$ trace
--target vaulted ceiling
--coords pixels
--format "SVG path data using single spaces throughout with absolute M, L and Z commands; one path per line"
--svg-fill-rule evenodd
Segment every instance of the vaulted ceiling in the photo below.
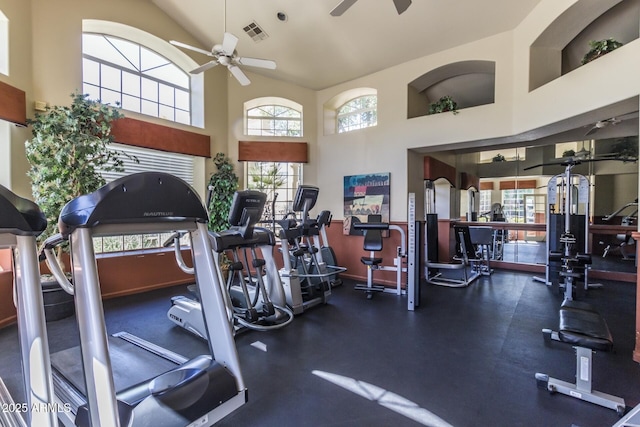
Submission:
M 151 0 L 197 39 L 201 49 L 210 50 L 213 45 L 221 43 L 225 30 L 239 37 L 237 48 L 239 56 L 271 59 L 277 62 L 277 70 L 246 69 L 271 77 L 316 90 L 325 88 L 411 60 L 513 29 L 527 16 L 540 0 L 454 0 L 414 0 L 407 10 L 399 16 L 392 0 L 359 0 L 339 17 L 329 14 L 342 0 Z M 268 37 L 257 42 L 242 29 L 255 22 Z M 210 59 L 203 55 L 199 59 L 203 63 Z

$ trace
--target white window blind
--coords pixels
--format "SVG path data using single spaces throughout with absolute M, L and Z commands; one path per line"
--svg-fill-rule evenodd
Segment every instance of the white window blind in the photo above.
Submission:
M 139 164 L 132 159 L 122 155 L 120 157 L 124 162 L 124 172 L 101 172 L 104 179 L 109 182 L 121 177 L 134 173 L 150 171 L 170 173 L 182 179 L 193 186 L 194 157 L 188 155 L 172 153 L 149 149 L 118 144 L 112 144 L 112 148 L 120 152 L 124 152 L 139 159 Z

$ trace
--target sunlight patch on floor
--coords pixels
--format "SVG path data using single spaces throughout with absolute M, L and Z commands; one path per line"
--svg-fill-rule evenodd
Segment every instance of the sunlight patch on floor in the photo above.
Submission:
M 374 385 L 348 377 L 322 371 L 314 370 L 313 374 L 345 389 L 372 401 L 376 401 L 378 404 L 415 421 L 423 425 L 431 427 L 454 427 L 429 411 L 419 406 L 415 403 L 399 395 Z

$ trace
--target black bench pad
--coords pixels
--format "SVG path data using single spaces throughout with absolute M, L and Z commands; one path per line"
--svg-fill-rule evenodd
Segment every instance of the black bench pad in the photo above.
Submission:
M 576 306 L 565 307 L 563 303 L 563 307 L 560 311 L 560 322 L 558 334 L 559 339 L 563 342 L 594 350 L 609 351 L 613 348 L 613 340 L 606 322 L 602 316 L 587 305 L 586 309 L 581 309 Z

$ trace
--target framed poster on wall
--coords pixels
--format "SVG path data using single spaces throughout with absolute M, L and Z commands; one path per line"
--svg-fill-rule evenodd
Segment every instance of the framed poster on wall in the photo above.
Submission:
M 344 177 L 344 200 L 343 211 L 344 215 L 343 234 L 353 234 L 358 235 L 362 233 L 354 230 L 352 224 L 356 222 L 368 222 L 368 215 L 381 215 L 381 222 L 389 222 L 390 216 L 389 202 L 390 198 L 390 173 L 374 173 L 370 174 L 347 176 Z

